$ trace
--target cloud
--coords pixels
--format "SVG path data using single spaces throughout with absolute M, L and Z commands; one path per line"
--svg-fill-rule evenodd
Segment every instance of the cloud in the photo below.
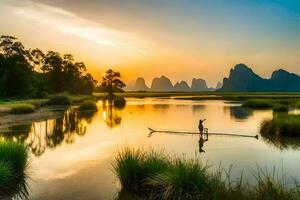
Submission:
M 21 3 L 17 5 L 10 5 L 9 7 L 14 15 L 42 24 L 55 29 L 60 32 L 64 34 L 72 35 L 89 41 L 101 45 L 108 46 L 118 48 L 122 48 L 140 51 L 141 47 L 139 46 L 141 41 L 136 35 L 116 30 L 109 28 L 107 28 L 100 24 L 89 20 L 84 19 L 72 13 L 61 8 L 56 7 L 40 3 L 38 3 L 28 0 L 26 0 Z

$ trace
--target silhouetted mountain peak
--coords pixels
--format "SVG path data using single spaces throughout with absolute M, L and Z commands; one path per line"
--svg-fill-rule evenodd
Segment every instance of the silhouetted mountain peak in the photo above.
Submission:
M 300 91 L 300 76 L 296 74 L 288 72 L 288 71 L 281 69 L 274 71 L 270 79 L 265 79 L 261 77 L 252 71 L 252 69 L 243 64 L 237 64 L 234 68 L 230 70 L 229 78 L 224 78 L 223 83 L 223 87 L 219 90 L 224 91 L 243 91 L 252 92 L 257 91 L 255 92 L 262 91 L 275 91 L 279 92 L 290 91 Z
M 200 79 L 200 78 L 198 79 L 194 78 L 192 79 L 191 90 L 194 91 L 207 91 L 208 89 L 206 82 L 204 79 Z
M 174 86 L 174 90 L 177 91 L 189 91 L 190 89 L 190 88 L 186 81 L 179 81 L 181 82 L 177 82 Z
M 291 73 L 285 70 L 281 69 L 277 70 L 272 73 L 271 79 L 277 79 L 285 77 L 289 77 L 292 78 L 290 77 L 298 78 L 299 76 L 297 74 Z
M 245 76 L 243 77 L 250 76 L 259 76 L 253 72 L 253 70 L 244 64 L 236 64 L 234 68 L 230 70 L 230 73 L 229 78 L 235 76 Z
M 148 86 L 146 84 L 144 78 L 140 77 L 138 77 L 135 83 L 135 85 L 134 89 L 137 91 L 145 91 L 149 90 Z
M 173 91 L 173 86 L 171 82 L 167 77 L 163 75 L 159 78 L 157 77 L 153 79 L 151 87 L 151 90 L 156 91 Z

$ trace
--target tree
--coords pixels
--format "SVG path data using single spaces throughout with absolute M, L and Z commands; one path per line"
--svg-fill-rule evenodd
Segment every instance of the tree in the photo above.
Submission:
M 0 98 L 14 98 L 18 97 L 22 98 L 27 97 L 42 97 L 49 93 L 55 93 L 68 92 L 72 94 L 92 94 L 96 82 L 90 74 L 85 74 L 86 70 L 86 65 L 82 62 L 76 62 L 72 54 L 66 54 L 62 55 L 59 53 L 54 51 L 50 51 L 45 54 L 41 49 L 26 49 L 21 42 L 19 42 L 14 36 L 0 36 Z
M 9 36 L 1 36 L 0 39 L 0 85 L 1 89 L 0 95 L 6 97 L 22 97 L 27 96 L 33 93 L 33 72 L 34 68 L 32 64 L 32 57 L 30 51 L 25 49 L 21 42 L 18 41 L 15 37 Z
M 103 78 L 101 86 L 105 88 L 108 93 L 109 97 L 112 97 L 113 95 L 114 89 L 117 89 L 122 90 L 122 88 L 126 87 L 126 85 L 121 79 L 120 80 L 121 76 L 119 72 L 115 72 L 111 69 L 109 69 L 109 70 L 105 72 L 102 78 Z

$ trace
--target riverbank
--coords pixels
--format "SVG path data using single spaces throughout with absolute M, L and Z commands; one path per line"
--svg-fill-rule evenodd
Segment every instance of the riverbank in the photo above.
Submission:
M 34 109 L 38 109 L 42 107 L 47 106 L 47 102 L 53 97 L 58 95 L 50 95 L 46 98 L 38 99 L 0 99 L 0 115 L 3 115 L 11 113 L 12 109 L 17 106 L 22 105 L 32 105 L 36 108 Z M 70 100 L 72 104 L 78 104 L 86 100 L 94 99 L 96 97 L 92 95 L 66 95 Z

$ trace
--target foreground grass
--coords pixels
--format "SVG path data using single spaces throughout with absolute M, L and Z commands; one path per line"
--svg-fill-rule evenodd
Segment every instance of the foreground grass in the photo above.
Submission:
M 267 119 L 262 122 L 260 128 L 260 133 L 263 135 L 269 135 L 282 136 L 295 137 L 299 137 L 300 135 L 300 115 L 289 115 L 286 114 L 282 115 L 274 116 L 273 119 Z
M 11 196 L 18 195 L 24 199 L 28 193 L 26 183 L 25 177 L 25 173 L 27 166 L 28 154 L 26 149 L 24 145 L 12 142 L 0 142 L 0 197 L 6 196 Z
M 214 172 L 210 172 L 208 166 L 202 164 L 198 159 L 187 159 L 183 157 L 172 157 L 157 151 L 151 151 L 147 152 L 142 149 L 135 149 L 125 148 L 118 153 L 113 164 L 114 170 L 122 185 L 122 190 L 131 192 L 143 199 L 165 199 L 190 200 L 194 199 L 199 200 L 213 199 L 218 200 L 239 200 L 268 200 L 279 199 L 283 200 L 292 199 L 300 199 L 299 192 L 295 189 L 287 189 L 284 183 L 275 177 L 274 174 L 266 173 L 259 169 L 255 176 L 257 183 L 256 185 L 243 184 L 242 180 L 234 181 L 230 181 L 230 176 L 221 170 Z

